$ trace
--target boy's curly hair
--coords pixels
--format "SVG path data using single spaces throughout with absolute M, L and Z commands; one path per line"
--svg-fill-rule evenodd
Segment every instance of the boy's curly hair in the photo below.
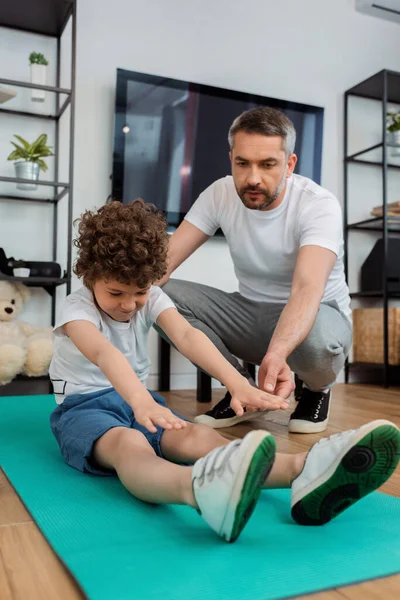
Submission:
M 121 283 L 129 285 L 133 283 L 142 289 L 162 278 L 167 270 L 168 235 L 166 231 L 166 221 L 163 213 L 151 204 L 147 204 L 140 198 L 127 205 L 115 200 L 95 211 L 86 211 L 79 220 L 78 235 L 73 244 L 80 250 L 73 270 L 77 276 L 83 279 L 84 284 L 90 289 L 97 280 L 108 279 L 115 279 Z

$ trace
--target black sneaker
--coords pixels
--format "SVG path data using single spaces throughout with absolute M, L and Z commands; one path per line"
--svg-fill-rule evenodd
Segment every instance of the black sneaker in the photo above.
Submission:
M 301 398 L 302 393 L 303 389 L 303 381 L 299 378 L 297 374 L 295 374 L 295 385 L 294 396 L 297 403 Z
M 196 416 L 194 420 L 195 423 L 204 424 L 215 429 L 219 428 L 230 427 L 238 423 L 258 418 L 268 413 L 270 411 L 254 411 L 246 412 L 245 408 L 243 416 L 237 416 L 233 409 L 230 407 L 231 395 L 228 391 L 222 400 L 215 405 L 212 409 L 201 415 Z
M 331 390 L 324 392 L 314 392 L 303 386 L 295 411 L 291 415 L 289 423 L 289 432 L 294 433 L 316 433 L 324 431 L 327 427 L 329 418 L 330 403 L 331 397 Z

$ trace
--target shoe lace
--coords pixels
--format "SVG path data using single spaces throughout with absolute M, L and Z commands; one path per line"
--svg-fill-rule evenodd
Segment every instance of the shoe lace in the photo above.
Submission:
M 220 476 L 224 473 L 225 469 L 229 469 L 233 473 L 232 466 L 230 462 L 231 457 L 235 454 L 238 448 L 241 444 L 243 440 L 234 440 L 227 445 L 219 447 L 210 452 L 204 457 L 202 458 L 200 463 L 201 469 L 197 477 L 198 486 L 202 486 L 205 480 L 212 481 L 216 475 Z
M 302 395 L 298 404 L 302 403 L 303 405 L 307 404 L 308 409 L 310 413 L 312 413 L 315 420 L 318 416 L 323 402 L 326 394 L 323 392 L 313 392 L 307 388 L 303 388 Z

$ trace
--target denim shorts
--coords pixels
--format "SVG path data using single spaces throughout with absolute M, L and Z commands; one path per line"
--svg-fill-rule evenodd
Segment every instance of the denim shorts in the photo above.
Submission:
M 95 442 L 110 429 L 114 427 L 125 427 L 139 431 L 143 434 L 157 455 L 163 458 L 161 447 L 161 438 L 165 430 L 158 426 L 155 433 L 150 432 L 144 427 L 137 423 L 132 409 L 112 387 L 107 389 L 87 394 L 75 394 L 66 397 L 61 405 L 57 406 L 50 416 L 50 425 L 58 443 L 62 454 L 67 464 L 82 472 L 105 476 L 115 475 L 115 471 L 103 468 L 93 460 L 92 453 Z M 166 401 L 162 396 L 154 392 L 149 392 L 155 401 L 162 406 L 166 406 Z

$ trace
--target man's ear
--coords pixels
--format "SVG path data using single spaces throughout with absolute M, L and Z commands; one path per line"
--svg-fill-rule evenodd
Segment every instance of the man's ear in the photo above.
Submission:
M 297 161 L 297 157 L 295 154 L 291 154 L 288 159 L 287 166 L 287 173 L 286 177 L 289 178 L 292 174 L 296 165 Z

